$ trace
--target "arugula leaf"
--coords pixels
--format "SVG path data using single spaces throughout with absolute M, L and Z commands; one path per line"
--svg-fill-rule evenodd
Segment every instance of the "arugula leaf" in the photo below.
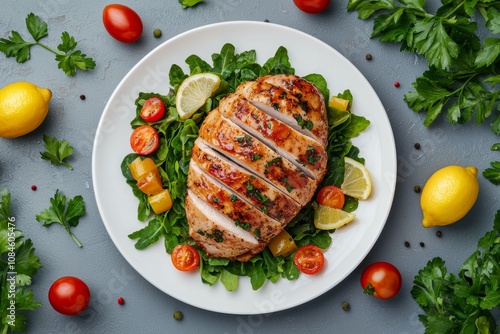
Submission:
M 46 152 L 40 152 L 42 160 L 50 161 L 51 164 L 55 165 L 60 164 L 65 166 L 71 170 L 74 168 L 63 160 L 69 157 L 73 152 L 73 147 L 65 140 L 59 141 L 56 137 L 53 138 L 47 135 L 44 135 L 43 138 L 45 145 Z
M 425 267 L 418 272 L 414 279 L 414 285 L 411 291 L 412 297 L 425 313 L 418 316 L 426 329 L 425 333 L 491 333 L 496 332 L 497 328 L 496 322 L 490 311 L 500 306 L 500 286 L 498 279 L 500 272 L 500 210 L 495 214 L 493 230 L 487 233 L 478 242 L 477 249 L 462 265 L 457 276 L 448 273 L 443 260 L 437 257 L 429 261 Z
M 204 2 L 204 0 L 179 0 L 179 2 L 182 6 L 182 9 L 185 9 L 189 7 L 192 7 L 200 3 Z
M 25 20 L 27 28 L 34 41 L 25 41 L 17 31 L 12 31 L 8 39 L 0 38 L 0 52 L 2 52 L 8 57 L 15 57 L 18 63 L 23 63 L 30 59 L 30 48 L 34 45 L 38 45 L 55 54 L 55 59 L 59 62 L 58 67 L 64 71 L 69 76 L 73 76 L 79 68 L 82 71 L 95 68 L 95 61 L 79 51 L 74 51 L 77 45 L 75 39 L 66 32 L 63 32 L 61 38 L 62 42 L 58 46 L 56 51 L 46 45 L 39 42 L 39 40 L 48 35 L 48 27 L 46 23 L 40 19 L 37 15 L 30 13 Z
M 42 266 L 38 258 L 35 254 L 35 249 L 30 239 L 23 240 L 24 236 L 22 232 L 15 227 L 15 218 L 10 215 L 10 193 L 7 188 L 0 191 L 0 252 L 1 256 L 0 263 L 0 333 L 17 332 L 26 331 L 27 315 L 23 312 L 17 311 L 31 311 L 41 306 L 40 302 L 35 301 L 33 291 L 27 288 L 32 284 L 33 277 Z M 13 307 L 16 310 L 14 317 L 10 311 Z M 14 262 L 7 259 L 12 257 L 16 258 Z
M 79 218 L 84 215 L 86 210 L 83 198 L 79 195 L 71 199 L 66 203 L 66 197 L 57 190 L 54 197 L 50 199 L 51 206 L 36 216 L 36 220 L 39 222 L 43 222 L 43 226 L 49 226 L 55 223 L 61 224 L 79 247 L 83 247 L 81 243 L 71 231 L 71 227 L 76 227 L 79 223 Z

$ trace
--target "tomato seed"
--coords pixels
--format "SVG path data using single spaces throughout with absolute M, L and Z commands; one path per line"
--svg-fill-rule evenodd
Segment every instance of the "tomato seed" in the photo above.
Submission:
M 123 305 L 124 303 L 125 302 L 123 297 L 119 297 L 117 300 L 117 301 L 119 305 Z
M 31 190 L 36 191 L 37 190 L 37 186 L 36 185 L 32 185 L 31 188 Z
M 395 83 L 394 81 L 394 85 L 396 88 L 400 87 L 400 84 L 397 80 Z

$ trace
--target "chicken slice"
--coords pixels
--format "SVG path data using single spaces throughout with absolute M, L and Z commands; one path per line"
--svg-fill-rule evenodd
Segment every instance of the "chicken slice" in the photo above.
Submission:
M 231 220 L 234 224 L 251 233 L 261 242 L 267 244 L 273 238 L 283 230 L 281 223 L 271 218 L 250 204 L 240 197 L 231 192 L 223 185 L 207 174 L 192 160 L 189 167 L 188 180 L 188 188 L 195 194 L 211 206 Z
M 188 189 L 185 201 L 186 216 L 189 223 L 189 234 L 200 247 L 211 257 L 219 257 L 231 259 L 236 259 L 237 256 L 244 254 L 260 246 L 258 241 L 252 234 L 237 226 L 232 221 L 205 202 Z
M 250 101 L 241 95 L 237 94 L 230 94 L 220 101 L 219 110 L 223 115 L 248 132 L 266 144 L 279 154 L 286 158 L 293 163 L 302 171 L 311 178 L 320 181 L 326 172 L 327 158 L 326 150 L 315 140 L 302 134 L 291 127 L 275 118 L 270 116 L 250 103 Z
M 289 91 L 282 87 L 273 85 L 264 81 L 249 81 L 239 85 L 235 92 L 244 96 L 248 99 L 258 108 L 262 110 L 271 116 L 287 124 L 303 134 L 312 138 L 319 142 L 321 146 L 326 147 L 328 134 L 328 123 L 326 113 L 326 108 L 323 103 L 322 108 L 316 110 L 308 105 L 305 94 L 296 94 Z M 320 99 L 324 99 L 320 92 Z
M 200 137 L 195 142 L 192 151 L 192 158 L 198 165 L 202 169 L 207 173 L 231 189 L 237 194 L 269 216 L 279 221 L 284 225 L 290 221 L 300 210 L 301 206 L 290 197 L 265 180 L 261 179 L 209 147 Z M 249 192 L 249 188 L 256 189 Z M 264 202 L 262 198 L 268 198 Z M 260 196 L 255 195 L 260 192 Z
M 199 137 L 201 138 L 213 148 L 221 152 L 249 170 L 253 171 L 262 178 L 266 179 L 295 200 L 301 205 L 305 205 L 313 196 L 317 183 L 300 170 L 288 160 L 280 156 L 263 143 L 247 133 L 230 121 L 223 117 L 216 108 L 208 114 L 199 130 Z M 255 197 L 259 198 L 261 194 L 251 187 L 248 190 L 255 193 Z

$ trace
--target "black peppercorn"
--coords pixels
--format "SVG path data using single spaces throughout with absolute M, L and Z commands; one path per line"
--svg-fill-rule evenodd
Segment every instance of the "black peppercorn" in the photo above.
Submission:
M 350 310 L 350 305 L 347 301 L 343 301 L 341 305 L 343 310 L 346 311 L 346 312 Z
M 368 55 L 367 53 L 365 57 L 366 59 L 367 60 L 369 61 L 372 60 L 372 56 L 369 52 Z
M 421 189 L 421 187 L 417 185 L 415 186 L 414 187 L 414 192 L 416 193 L 420 193 Z
M 87 97 L 83 94 L 81 94 L 80 97 L 81 100 L 85 100 L 86 98 Z
M 442 232 L 438 230 L 437 232 L 436 230 L 436 236 L 440 238 L 441 236 L 442 238 Z
M 405 241 L 404 244 L 405 247 L 409 248 L 410 247 L 410 243 L 407 241 Z
M 424 242 L 420 242 L 419 244 L 422 248 L 423 247 L 425 246 Z
M 420 142 L 419 144 L 418 142 L 414 144 L 414 148 L 418 150 L 419 149 L 421 148 Z

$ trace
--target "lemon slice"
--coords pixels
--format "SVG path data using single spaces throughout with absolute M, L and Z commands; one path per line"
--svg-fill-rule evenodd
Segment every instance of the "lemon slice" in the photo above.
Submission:
M 341 188 L 345 195 L 353 197 L 357 199 L 363 200 L 367 199 L 370 195 L 372 186 L 371 179 L 368 171 L 366 167 L 362 164 L 348 157 L 344 157 L 345 165 L 344 180 L 341 186 Z
M 314 224 L 316 228 L 323 230 L 332 230 L 340 227 L 350 222 L 355 218 L 355 214 L 351 212 L 347 212 L 343 210 L 321 205 L 318 206 L 315 212 L 314 220 Z
M 193 115 L 200 107 L 204 105 L 207 100 L 219 87 L 220 83 L 220 79 L 217 75 L 210 73 L 199 73 L 191 76 L 185 79 L 181 84 L 178 89 L 176 97 L 176 106 L 179 116 L 183 119 L 187 119 Z

